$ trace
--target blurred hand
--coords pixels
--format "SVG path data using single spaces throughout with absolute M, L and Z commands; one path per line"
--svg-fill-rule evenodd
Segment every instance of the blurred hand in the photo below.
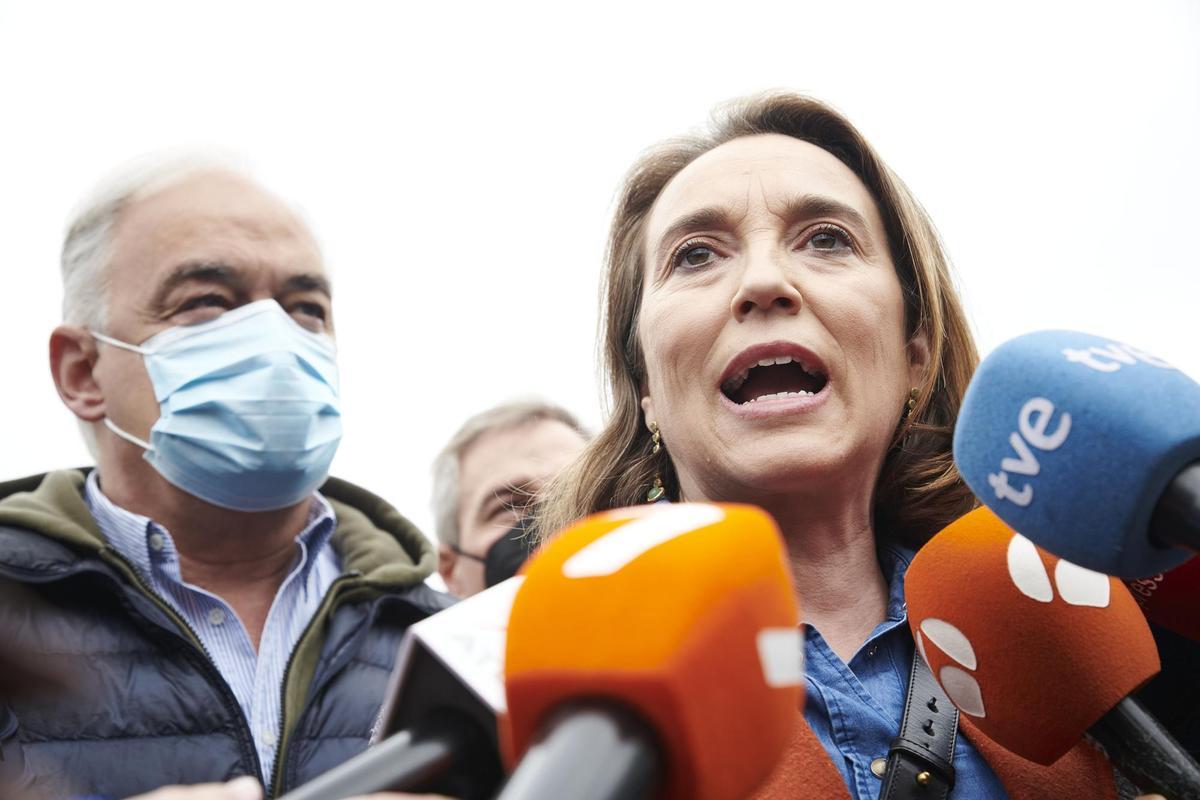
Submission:
M 203 784 L 188 786 L 168 786 L 128 800 L 262 800 L 262 790 L 257 780 L 248 776 L 243 776 L 223 784 Z M 353 800 L 453 800 L 439 795 L 417 795 L 398 793 L 380 793 L 352 799 Z
M 262 800 L 262 789 L 257 780 L 249 776 L 243 776 L 222 784 L 213 783 L 188 786 L 167 786 L 128 800 Z

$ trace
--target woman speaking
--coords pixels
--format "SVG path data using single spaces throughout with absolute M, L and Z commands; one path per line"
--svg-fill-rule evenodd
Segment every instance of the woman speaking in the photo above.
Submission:
M 781 526 L 807 622 L 805 723 L 761 797 L 793 797 L 823 775 L 843 797 L 877 799 L 889 748 L 900 727 L 914 651 L 903 600 L 904 573 L 916 547 L 976 503 L 951 461 L 951 429 L 978 356 L 936 232 L 920 206 L 854 127 L 834 110 L 805 96 L 770 93 L 720 108 L 707 134 L 671 140 L 647 152 L 631 170 L 619 197 L 608 243 L 603 346 L 613 414 L 581 458 L 547 489 L 535 524 L 543 536 L 595 511 L 663 499 L 749 503 L 765 508 Z M 1052 767 L 1034 766 L 967 734 L 953 743 L 954 798 L 1115 797 L 1131 795 L 1099 751 L 1083 743 Z

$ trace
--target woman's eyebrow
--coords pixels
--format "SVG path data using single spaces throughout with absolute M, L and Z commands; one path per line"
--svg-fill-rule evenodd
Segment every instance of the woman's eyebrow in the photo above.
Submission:
M 865 233 L 870 230 L 867 221 L 858 210 L 843 202 L 824 195 L 804 194 L 795 196 L 785 201 L 781 217 L 789 222 L 820 217 L 832 217 L 841 219 Z
M 727 210 L 719 207 L 706 207 L 690 213 L 680 218 L 670 225 L 659 238 L 658 244 L 655 252 L 655 264 L 662 264 L 668 255 L 667 251 L 671 242 L 686 232 L 701 229 L 723 228 L 727 227 L 730 216 Z

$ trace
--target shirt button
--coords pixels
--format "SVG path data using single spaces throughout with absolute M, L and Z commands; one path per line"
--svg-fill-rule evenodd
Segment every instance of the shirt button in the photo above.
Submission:
M 161 534 L 157 533 L 150 534 L 149 541 L 150 547 L 155 551 L 161 551 L 165 544 L 165 539 Z
M 868 657 L 874 657 L 877 653 L 878 649 L 878 645 L 871 645 L 868 649 L 867 653 Z
M 872 760 L 870 767 L 872 774 L 877 778 L 882 779 L 886 771 L 887 760 L 881 757 Z
M 264 729 L 262 733 L 262 740 L 265 745 L 273 748 L 277 740 L 275 731 L 272 729 Z
M 220 608 L 213 608 L 208 614 L 208 619 L 211 624 L 215 626 L 220 626 L 226 621 L 226 614 L 224 610 Z

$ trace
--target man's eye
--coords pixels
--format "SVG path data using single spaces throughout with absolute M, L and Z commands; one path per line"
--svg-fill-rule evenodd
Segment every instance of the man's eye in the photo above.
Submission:
M 513 508 L 506 504 L 502 505 L 499 505 L 493 508 L 487 518 L 490 521 L 496 520 L 513 513 Z
M 502 495 L 496 495 L 497 502 L 490 508 L 486 518 L 489 522 L 504 519 L 515 521 L 527 514 L 534 498 L 536 488 L 528 484 L 513 488 Z
M 710 247 L 700 244 L 686 243 L 677 250 L 673 260 L 673 266 L 677 268 L 696 269 L 709 265 L 716 260 L 717 255 Z
M 522 514 L 522 510 L 509 503 L 505 502 L 495 506 L 490 510 L 485 519 L 488 523 L 497 524 L 510 525 L 518 520 Z
M 307 329 L 314 332 L 324 332 L 328 325 L 328 311 L 322 304 L 314 302 L 299 302 L 292 304 L 289 308 L 289 313 L 298 324 Z
M 199 308 L 206 308 L 211 307 L 227 309 L 232 307 L 232 302 L 220 294 L 207 294 L 187 299 L 179 308 L 180 311 L 187 311 Z
M 324 307 L 317 303 L 306 302 L 298 303 L 293 306 L 293 313 L 297 313 L 316 318 L 316 319 L 325 320 L 327 315 Z

